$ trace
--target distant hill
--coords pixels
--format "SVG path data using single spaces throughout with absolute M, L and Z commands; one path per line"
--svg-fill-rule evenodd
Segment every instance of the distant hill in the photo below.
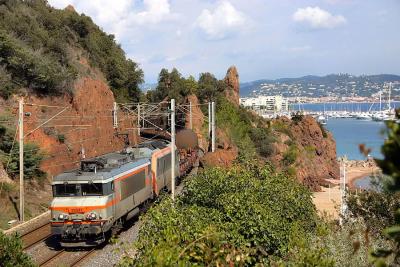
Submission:
M 241 97 L 277 94 L 287 96 L 306 96 L 310 97 L 333 96 L 370 96 L 379 92 L 386 83 L 393 82 L 393 95 L 400 95 L 400 76 L 389 74 L 369 75 L 355 76 L 348 74 L 331 74 L 324 76 L 318 76 L 310 75 L 297 78 L 282 78 L 274 80 L 266 79 L 258 80 L 241 84 L 240 93 Z

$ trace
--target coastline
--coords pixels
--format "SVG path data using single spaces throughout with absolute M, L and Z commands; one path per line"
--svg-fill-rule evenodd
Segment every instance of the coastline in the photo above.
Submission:
M 356 189 L 356 188 L 355 184 L 357 180 L 361 179 L 367 176 L 375 175 L 376 174 L 380 171 L 379 167 L 375 166 L 371 166 L 361 167 L 357 166 L 355 167 L 347 167 L 346 178 L 347 179 L 346 183 L 351 190 Z
M 328 187 L 321 187 L 321 192 L 313 192 L 313 202 L 317 209 L 320 214 L 324 214 L 333 219 L 339 219 L 339 210 L 341 202 L 340 180 L 326 179 L 329 185 Z M 356 181 L 370 175 L 375 174 L 380 171 L 380 170 L 372 160 L 368 160 L 364 161 L 350 161 L 346 163 L 346 184 L 350 190 L 356 190 L 355 183 Z

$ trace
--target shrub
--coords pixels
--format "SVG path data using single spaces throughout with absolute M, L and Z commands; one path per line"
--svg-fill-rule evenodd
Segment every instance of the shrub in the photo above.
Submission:
M 273 144 L 276 141 L 272 134 L 268 129 L 264 128 L 252 128 L 250 131 L 250 137 L 252 141 L 253 141 L 258 153 L 262 156 L 264 157 L 268 157 L 272 155 L 275 152 Z
M 304 116 L 304 115 L 299 112 L 295 113 L 294 116 L 293 114 L 291 118 L 294 123 L 297 124 L 301 121 L 303 120 Z
M 295 180 L 282 174 L 273 173 L 268 165 L 262 168 L 248 162 L 228 170 L 217 168 L 209 169 L 188 181 L 182 195 L 172 204 L 169 198 L 163 200 L 149 211 L 142 219 L 143 223 L 136 246 L 138 255 L 129 263 L 136 266 L 150 266 L 161 265 L 165 266 L 188 265 L 228 265 L 253 264 L 258 262 L 267 264 L 273 256 L 281 257 L 287 253 L 290 240 L 294 232 L 299 235 L 314 232 L 316 215 L 309 191 Z M 125 259 L 125 263 L 130 261 Z
M 0 125 L 0 151 L 4 156 L 0 158 L 4 166 L 8 166 L 7 171 L 10 177 L 14 178 L 18 175 L 19 169 L 19 142 L 15 142 L 13 147 L 13 141 L 15 133 L 14 134 L 15 130 L 9 129 L 5 127 Z M 25 143 L 24 146 L 24 174 L 27 179 L 31 179 L 35 178 L 41 180 L 45 177 L 45 173 L 39 169 L 40 164 L 44 157 L 44 154 L 40 150 L 38 146 L 32 143 Z M 11 157 L 6 156 L 4 155 L 11 155 Z
M 64 134 L 58 134 L 57 136 L 57 140 L 61 143 L 65 143 L 66 138 Z
M 363 191 L 358 193 L 350 192 L 347 200 L 348 210 L 351 216 L 357 218 L 362 218 L 367 226 L 375 233 L 380 233 L 385 228 L 395 223 L 395 213 L 400 207 L 400 192 L 394 193 L 385 192 L 369 191 Z
M 1 182 L 0 185 L 0 195 L 4 193 L 8 194 L 15 191 L 16 187 L 16 185 L 12 183 L 5 182 Z
M 327 138 L 328 136 L 328 134 L 326 128 L 323 126 L 325 125 L 323 125 L 319 122 L 317 122 L 319 127 L 320 127 L 320 129 L 324 138 Z
M 298 154 L 298 150 L 296 145 L 295 144 L 291 144 L 288 149 L 283 155 L 283 163 L 287 166 L 292 165 L 296 161 Z
M 9 267 L 13 267 L 17 266 L 24 267 L 35 266 L 35 265 L 29 256 L 23 252 L 22 247 L 22 242 L 17 235 L 10 236 L 6 236 L 5 234 L 0 231 L 0 261 L 2 266 Z

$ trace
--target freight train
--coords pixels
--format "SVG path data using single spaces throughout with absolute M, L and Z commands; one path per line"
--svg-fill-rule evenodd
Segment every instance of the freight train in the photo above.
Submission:
M 82 160 L 79 169 L 63 173 L 54 177 L 52 184 L 53 190 L 53 199 L 50 206 L 51 214 L 51 230 L 63 247 L 76 247 L 95 246 L 106 241 L 111 232 L 139 213 L 144 206 L 159 195 L 161 191 L 171 191 L 171 147 L 168 141 L 157 140 L 144 143 L 134 148 L 127 148 L 122 151 L 107 154 L 93 158 Z M 176 149 L 176 180 L 188 172 L 198 158 L 198 148 L 194 146 L 189 147 Z

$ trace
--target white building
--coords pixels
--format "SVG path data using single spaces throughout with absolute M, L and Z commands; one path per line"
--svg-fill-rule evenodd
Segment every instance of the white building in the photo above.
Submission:
M 243 107 L 251 109 L 258 111 L 267 112 L 277 112 L 288 111 L 288 99 L 285 99 L 281 96 L 259 96 L 255 98 L 242 98 L 240 99 L 240 103 Z

